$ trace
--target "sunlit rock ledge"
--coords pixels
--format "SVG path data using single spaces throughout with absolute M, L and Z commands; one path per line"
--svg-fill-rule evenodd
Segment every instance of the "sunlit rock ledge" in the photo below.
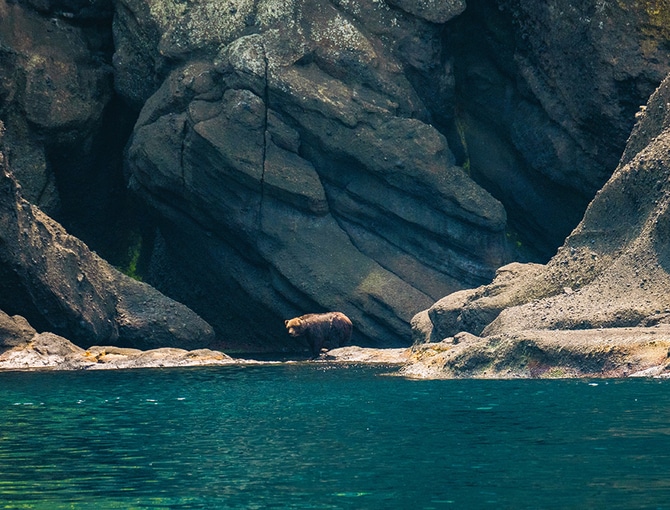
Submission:
M 84 349 L 75 345 L 63 337 L 50 333 L 37 334 L 29 343 L 16 346 L 0 355 L 0 370 L 32 370 L 39 369 L 62 370 L 148 368 L 223 365 L 241 362 L 221 352 L 207 349 L 188 350 L 176 348 L 160 348 L 143 351 L 143 350 L 110 346 L 94 346 L 88 349 Z
M 161 348 L 145 350 L 112 346 L 93 346 L 87 349 L 80 348 L 68 340 L 52 333 L 38 333 L 29 342 L 18 344 L 0 355 L 0 370 L 84 370 L 152 368 L 262 364 L 276 364 L 280 362 L 275 361 L 235 358 L 216 350 L 206 349 L 188 350 L 176 348 Z M 353 346 L 337 349 L 324 354 L 314 363 L 363 363 L 393 365 L 402 365 L 408 361 L 409 349 L 384 349 L 362 348 Z M 297 353 L 296 359 L 286 362 L 305 362 Z
M 407 349 L 375 349 L 355 347 L 346 347 L 329 351 L 319 361 L 334 362 L 379 363 L 399 366 L 396 375 L 417 379 L 445 379 L 468 378 L 506 379 L 515 378 L 610 378 L 633 377 L 670 377 L 670 325 L 658 325 L 653 327 L 605 328 L 582 330 L 530 330 L 506 334 L 482 337 L 463 332 L 438 342 L 419 344 Z
M 604 328 L 584 330 L 529 330 L 480 338 L 468 333 L 461 333 L 437 343 L 428 343 L 415 346 L 410 352 L 409 358 L 399 373 L 406 377 L 422 379 L 481 378 L 499 379 L 508 378 L 609 378 L 632 377 L 670 377 L 670 325 L 659 325 L 652 327 L 622 328 Z

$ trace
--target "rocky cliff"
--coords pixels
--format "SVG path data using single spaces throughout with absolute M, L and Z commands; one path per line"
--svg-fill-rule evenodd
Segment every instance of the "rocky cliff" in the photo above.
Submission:
M 443 348 L 421 359 L 414 368 L 439 365 L 441 374 L 495 374 L 508 369 L 534 371 L 539 375 L 559 365 L 574 372 L 586 371 L 589 365 L 620 375 L 650 368 L 667 373 L 670 366 L 670 298 L 667 289 L 670 284 L 670 187 L 670 79 L 669 75 L 650 99 L 633 131 L 616 171 L 590 204 L 583 219 L 548 264 L 514 264 L 502 267 L 490 285 L 451 294 L 414 318 L 413 322 L 416 341 L 442 344 Z
M 668 8 L 660 2 L 533 2 L 522 0 L 379 1 L 303 0 L 275 2 L 201 0 L 193 3 L 156 0 L 26 1 L 0 4 L 0 118 L 6 123 L 5 154 L 25 197 L 114 264 L 126 266 L 163 293 L 187 305 L 215 327 L 220 347 L 244 349 L 299 349 L 283 335 L 283 319 L 307 312 L 340 309 L 354 320 L 357 343 L 381 346 L 409 344 L 411 317 L 446 295 L 466 311 L 474 291 L 464 291 L 490 282 L 500 267 L 514 261 L 546 262 L 580 220 L 589 202 L 615 169 L 638 110 L 668 72 Z M 45 321 L 45 298 L 29 291 L 32 279 L 6 278 L 3 303 L 39 327 L 80 337 L 75 320 Z M 476 308 L 474 323 L 488 325 L 507 304 Z M 30 274 L 30 257 L 18 268 L 3 260 L 5 274 Z M 513 267 L 505 272 L 543 273 L 541 266 Z M 51 234 L 34 244 L 39 254 L 53 245 Z M 589 253 L 573 248 L 581 267 L 590 267 Z M 109 295 L 98 305 L 110 311 L 118 306 Z M 31 206 L 31 221 L 50 222 Z

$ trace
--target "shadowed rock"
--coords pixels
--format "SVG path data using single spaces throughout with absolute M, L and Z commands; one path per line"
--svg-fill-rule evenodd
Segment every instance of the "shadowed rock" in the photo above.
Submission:
M 666 44 L 670 38 L 668 9 L 651 2 L 615 2 L 556 0 L 541 2 L 522 0 L 468 0 L 466 10 L 447 34 L 448 46 L 455 54 L 456 95 L 459 101 L 458 124 L 473 178 L 484 186 L 505 205 L 511 229 L 517 233 L 526 248 L 541 255 L 540 261 L 551 257 L 583 216 L 586 207 L 614 170 L 635 121 L 635 114 L 670 70 Z
M 25 344 L 37 333 L 33 327 L 28 323 L 26 319 L 18 315 L 11 317 L 0 310 L 0 350 L 4 350 L 15 346 Z
M 52 215 L 60 210 L 61 201 L 54 171 L 54 153 L 76 147 L 69 155 L 68 164 L 75 168 L 91 157 L 92 141 L 98 131 L 106 107 L 112 97 L 112 69 L 102 58 L 111 42 L 110 33 L 100 28 L 112 14 L 111 3 L 106 0 L 96 0 L 89 2 L 67 1 L 1 2 L 0 9 L 0 115 L 8 130 L 4 142 L 6 155 L 24 189 L 24 197 Z
M 199 347 L 207 345 L 213 340 L 213 331 L 209 325 L 188 308 L 166 297 L 148 285 L 134 280 L 121 273 L 88 249 L 84 243 L 70 235 L 56 222 L 22 198 L 18 184 L 8 170 L 0 152 L 0 308 L 10 311 L 20 309 L 38 329 L 53 331 L 68 337 L 85 346 L 94 343 L 110 343 L 118 345 L 149 347 L 166 346 Z

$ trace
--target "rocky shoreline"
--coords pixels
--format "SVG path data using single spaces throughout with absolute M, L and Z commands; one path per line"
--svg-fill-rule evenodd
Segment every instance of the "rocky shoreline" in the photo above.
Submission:
M 83 348 L 63 337 L 49 332 L 38 333 L 22 316 L 9 316 L 0 310 L 0 371 L 23 370 L 89 370 L 112 369 L 162 368 L 196 366 L 215 366 L 241 364 L 275 364 L 279 362 L 260 359 L 233 357 L 215 349 L 202 348 L 189 350 L 175 347 L 162 347 L 151 349 L 141 349 L 108 345 Z M 397 365 L 407 362 L 408 349 L 378 349 L 355 347 L 345 347 L 328 352 L 315 362 L 381 363 L 392 365 Z M 296 352 L 293 362 L 305 360 L 300 352 Z
M 670 328 L 670 297 L 668 293 L 670 256 L 670 76 L 651 97 L 628 141 L 627 147 L 615 172 L 589 205 L 583 219 L 547 264 L 509 264 L 498 269 L 495 279 L 490 284 L 450 294 L 413 318 L 412 325 L 415 344 L 429 344 L 415 351 L 413 367 L 403 371 L 408 375 L 445 377 L 462 376 L 482 377 L 523 376 L 592 377 L 596 376 L 667 375 Z
M 561 331 L 533 330 L 481 338 L 464 332 L 438 343 L 422 344 L 410 350 L 407 361 L 398 373 L 406 377 L 423 379 L 478 378 L 497 379 L 520 378 L 612 378 L 635 377 L 670 377 L 670 326 L 657 326 L 649 328 L 605 328 L 594 330 Z
M 70 370 L 110 368 L 127 368 L 224 364 L 232 362 L 232 358 L 220 352 L 207 349 L 186 350 L 179 348 L 166 347 L 144 350 L 111 346 L 100 347 L 96 346 L 85 349 L 76 345 L 68 339 L 50 332 L 39 333 L 21 316 L 10 316 L 0 311 L 0 370 L 34 370 L 38 369 L 57 370 Z
M 390 374 L 415 379 L 485 378 L 490 379 L 535 378 L 575 378 L 670 377 L 670 325 L 661 325 L 648 328 L 616 328 L 576 331 L 527 331 L 522 333 L 481 338 L 465 332 L 436 343 L 421 344 L 410 348 L 381 349 L 352 346 L 331 350 L 312 362 L 297 355 L 295 360 L 273 361 L 234 357 L 217 350 L 205 349 L 188 350 L 176 348 L 161 348 L 146 350 L 108 346 L 94 346 L 84 349 L 57 335 L 50 333 L 34 333 L 30 340 L 19 343 L 0 354 L 0 371 L 35 370 L 94 370 L 159 368 L 290 363 L 381 364 L 390 367 Z

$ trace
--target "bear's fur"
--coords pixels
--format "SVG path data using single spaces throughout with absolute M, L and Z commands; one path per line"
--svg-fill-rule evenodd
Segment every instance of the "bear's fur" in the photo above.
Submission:
M 318 357 L 323 349 L 328 350 L 347 345 L 351 337 L 353 326 L 349 318 L 341 312 L 331 312 L 320 314 L 309 314 L 284 321 L 289 335 L 293 337 L 305 336 L 310 348 L 311 353 L 313 358 Z

